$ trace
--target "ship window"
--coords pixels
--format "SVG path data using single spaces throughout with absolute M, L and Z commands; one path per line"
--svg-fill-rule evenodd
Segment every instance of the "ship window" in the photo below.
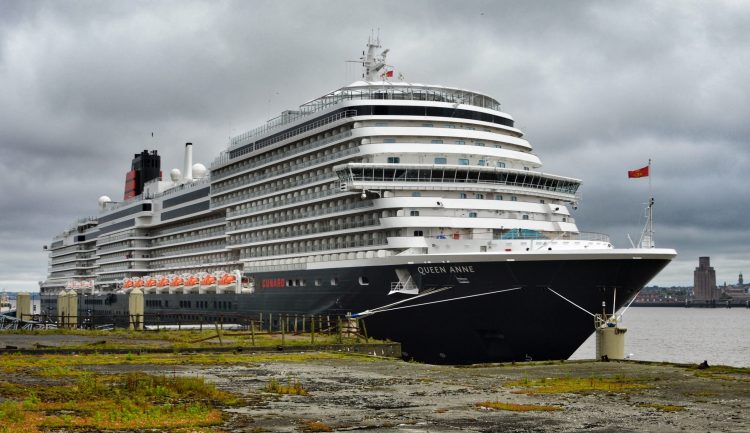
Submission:
M 436 157 L 434 160 L 434 164 L 447 164 L 447 158 L 443 157 Z
M 430 123 L 424 123 L 423 122 L 422 127 L 433 127 L 434 125 Z
M 495 200 L 503 200 L 503 196 L 498 194 L 495 195 Z
M 469 218 L 476 218 L 477 216 L 477 212 L 469 212 Z
M 388 157 L 387 160 L 388 163 L 400 163 L 400 157 Z
M 394 143 L 396 142 L 395 138 L 385 138 L 383 141 L 383 143 Z
M 511 201 L 517 201 L 517 196 L 511 196 Z
M 566 217 L 563 217 L 562 220 L 562 222 L 567 222 L 567 221 Z
M 435 144 L 443 144 L 443 140 L 439 139 L 435 139 L 430 141 L 432 142 L 430 143 Z
M 321 280 L 317 279 L 315 280 L 314 281 L 314 285 L 317 286 L 321 286 L 322 284 Z
M 478 165 L 481 166 L 485 166 L 486 164 L 485 165 L 485 160 L 481 159 L 479 160 L 478 161 Z
M 501 168 L 505 168 L 506 166 L 507 165 L 503 162 L 496 162 L 496 167 Z
M 447 128 L 454 129 L 457 127 L 455 125 L 451 124 L 447 124 L 443 127 Z
M 483 193 L 476 193 L 475 196 L 476 199 L 483 199 L 485 198 Z
M 330 283 L 331 286 L 336 286 L 338 283 L 338 279 L 334 277 L 335 278 L 331 278 Z
M 476 146 L 483 147 L 485 147 L 485 143 L 483 142 L 476 142 Z
M 524 214 L 523 216 L 522 214 L 522 218 L 523 220 L 527 220 L 529 219 L 529 215 L 528 214 Z
M 421 197 L 421 192 L 412 192 L 411 195 L 413 197 Z
M 457 140 L 456 139 L 455 144 L 462 145 L 466 144 L 465 143 L 465 141 L 463 140 Z
M 359 279 L 359 284 L 365 286 L 365 285 L 369 285 L 369 281 L 367 277 L 360 276 Z
M 540 203 L 543 204 L 545 203 L 545 200 L 544 199 L 540 199 Z
M 528 166 L 527 168 L 525 165 L 524 169 L 525 171 L 529 171 L 530 170 Z
M 413 232 L 415 237 L 419 237 L 423 236 L 423 231 L 421 230 L 416 230 Z
M 386 122 L 377 122 L 376 121 L 375 126 L 378 127 L 388 126 L 388 123 Z
M 415 210 L 411 210 L 413 211 L 410 211 L 410 216 L 419 216 L 419 211 Z
M 461 165 L 469 165 L 469 159 L 460 158 L 459 160 L 458 158 L 458 164 Z
M 462 192 L 463 193 L 459 193 L 459 198 L 464 199 L 468 198 L 467 197 L 467 194 Z

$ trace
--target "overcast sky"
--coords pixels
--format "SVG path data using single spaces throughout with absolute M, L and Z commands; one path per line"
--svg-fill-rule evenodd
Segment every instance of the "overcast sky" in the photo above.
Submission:
M 48 257 L 41 247 L 81 216 L 96 215 L 99 195 L 121 198 L 131 158 L 143 149 L 158 149 L 164 171 L 181 166 L 184 142 L 194 142 L 194 159 L 208 165 L 227 144 L 227 138 L 259 125 L 269 118 L 358 79 L 359 69 L 343 61 L 359 57 L 371 29 L 379 29 L 383 45 L 391 49 L 388 60 L 407 80 L 470 89 L 494 96 L 524 131 L 549 172 L 583 179 L 582 203 L 574 214 L 580 230 L 609 233 L 616 246 L 628 247 L 627 232 L 637 239 L 643 223 L 643 207 L 648 195 L 648 179 L 627 180 L 626 172 L 652 161 L 657 246 L 676 248 L 680 256 L 651 283 L 663 285 L 692 285 L 692 273 L 699 256 L 710 256 L 719 282 L 736 283 L 739 271 L 750 273 L 750 149 L 750 2 L 556 1 L 265 1 L 0 1 L 0 289 L 35 290 L 46 275 Z

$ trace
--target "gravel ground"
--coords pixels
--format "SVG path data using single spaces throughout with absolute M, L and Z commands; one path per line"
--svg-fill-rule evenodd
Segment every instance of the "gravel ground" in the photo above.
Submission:
M 500 366 L 446 367 L 396 361 L 351 358 L 338 360 L 315 360 L 303 362 L 272 362 L 249 366 L 183 367 L 177 374 L 202 375 L 221 388 L 247 397 L 247 404 L 226 410 L 232 414 L 226 429 L 232 432 L 305 432 L 305 422 L 318 421 L 337 431 L 366 430 L 376 432 L 750 432 L 750 383 L 747 376 L 708 378 L 695 376 L 695 371 L 678 366 L 629 362 L 568 362 L 549 365 L 527 364 Z M 613 377 L 618 375 L 642 379 L 652 387 L 624 392 L 597 392 L 585 394 L 522 394 L 520 389 L 502 386 L 510 380 L 561 377 Z M 495 401 L 559 406 L 561 410 L 550 412 L 511 412 L 477 407 L 476 402 Z M 279 395 L 262 391 L 272 378 L 283 384 L 298 381 L 310 392 L 307 396 Z M 685 409 L 675 412 L 665 412 L 643 404 L 677 405 Z

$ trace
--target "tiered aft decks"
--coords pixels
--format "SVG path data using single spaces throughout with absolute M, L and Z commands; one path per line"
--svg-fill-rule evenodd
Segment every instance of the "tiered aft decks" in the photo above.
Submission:
M 47 280 L 41 283 L 40 290 L 51 293 L 57 293 L 66 288 L 77 288 L 90 285 L 93 278 L 93 273 L 97 266 L 96 246 L 97 226 L 97 218 L 82 218 L 62 233 L 54 238 L 49 248 L 49 260 L 48 264 L 49 272 Z
M 248 271 L 305 267 L 305 263 L 334 261 L 351 258 L 384 257 L 396 254 L 424 254 L 436 252 L 474 252 L 550 248 L 600 247 L 611 248 L 606 237 L 577 239 L 578 230 L 566 206 L 576 203 L 579 180 L 540 172 L 541 163 L 509 115 L 500 111 L 499 103 L 487 96 L 465 90 L 419 84 L 382 82 L 358 82 L 301 106 L 299 111 L 289 111 L 263 127 L 233 138 L 229 148 L 214 162 L 211 183 L 211 209 L 226 209 L 228 247 L 238 252 Z

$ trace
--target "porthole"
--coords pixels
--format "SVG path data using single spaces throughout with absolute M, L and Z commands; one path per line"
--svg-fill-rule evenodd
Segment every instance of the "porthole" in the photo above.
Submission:
M 367 277 L 361 276 L 360 275 L 358 282 L 359 280 L 359 284 L 364 286 L 369 285 L 369 280 Z

